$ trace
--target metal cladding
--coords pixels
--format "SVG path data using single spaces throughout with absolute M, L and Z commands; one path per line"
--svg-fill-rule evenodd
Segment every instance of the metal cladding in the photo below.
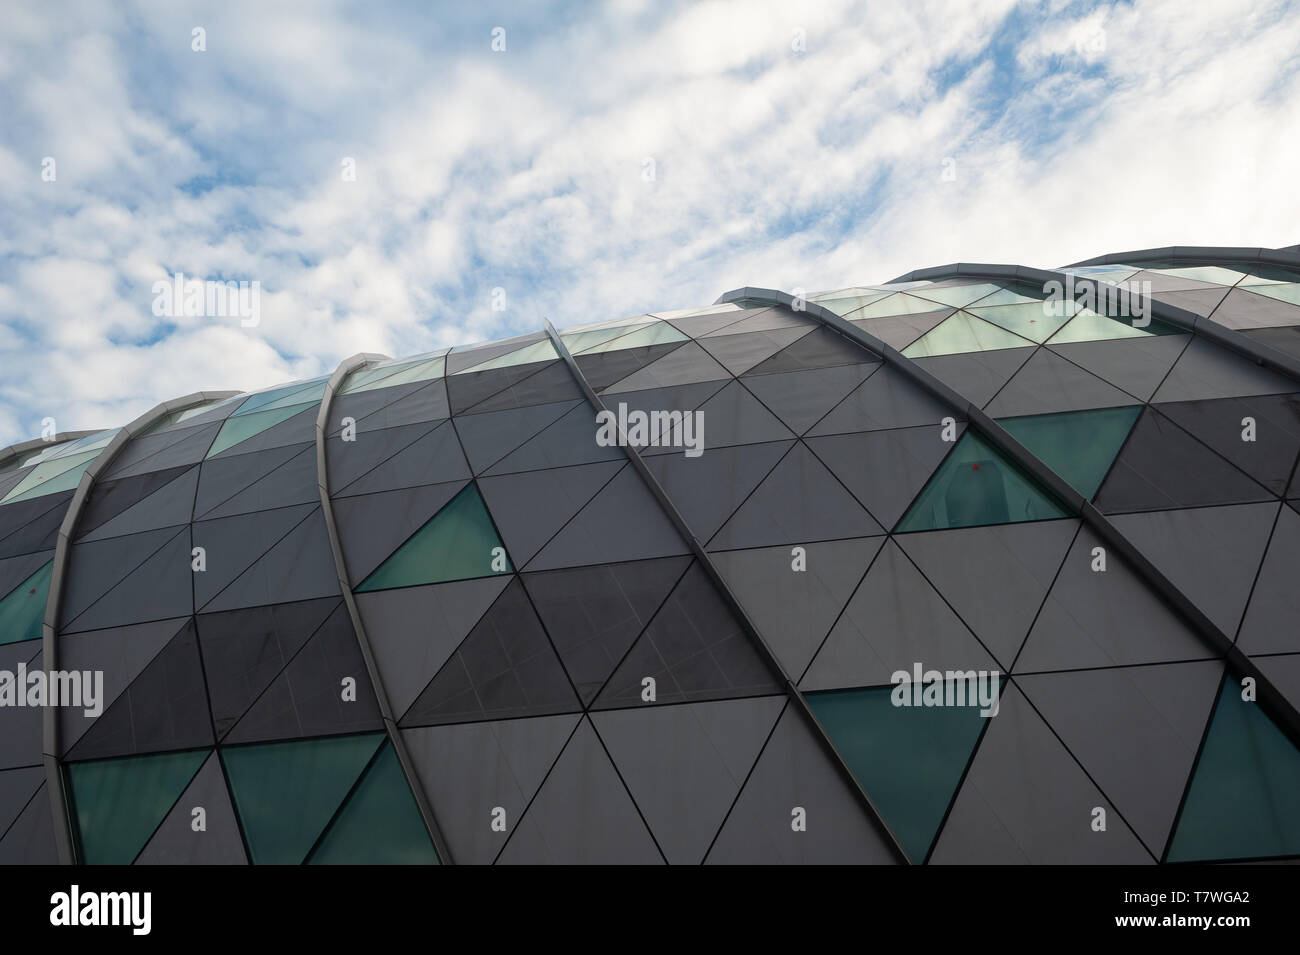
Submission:
M 914 272 L 893 283 L 809 295 L 740 288 L 710 306 L 587 325 L 402 359 L 358 354 L 329 376 L 248 394 L 202 393 L 165 403 L 120 430 L 55 435 L 0 452 L 0 863 L 402 864 L 575 863 L 1146 863 L 1300 858 L 1300 590 L 1300 255 L 1286 250 L 1172 248 L 1111 255 L 1061 270 L 963 264 Z

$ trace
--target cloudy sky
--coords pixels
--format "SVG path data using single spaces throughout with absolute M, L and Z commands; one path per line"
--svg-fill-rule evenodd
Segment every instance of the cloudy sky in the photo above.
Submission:
M 886 281 L 910 269 L 961 260 L 1055 266 L 1105 252 L 1172 244 L 1279 246 L 1300 243 L 1300 4 L 1255 0 L 1092 2 L 676 2 L 632 0 L 596 4 L 185 2 L 107 4 L 21 0 L 7 3 L 0 47 L 0 446 L 37 435 L 47 415 L 64 431 L 122 424 L 162 400 L 202 389 L 249 389 L 327 372 L 357 351 L 404 355 L 537 329 L 545 316 L 562 326 L 712 302 L 722 291 L 746 284 L 815 290 Z M 190 278 L 260 281 L 260 324 L 243 328 L 238 317 L 155 316 L 153 283 L 178 271 Z M 492 309 L 495 288 L 505 290 L 505 310 Z

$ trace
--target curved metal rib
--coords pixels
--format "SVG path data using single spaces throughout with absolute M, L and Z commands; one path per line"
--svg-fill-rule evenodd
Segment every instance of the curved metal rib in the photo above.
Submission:
M 332 507 L 325 442 L 329 417 L 335 395 L 351 372 L 370 363 L 387 359 L 385 355 L 360 353 L 346 359 L 338 366 L 326 385 L 321 401 L 315 428 L 315 435 L 318 484 L 324 520 L 341 592 L 366 665 L 367 673 L 376 694 L 386 731 L 441 862 L 454 863 L 431 806 L 398 728 L 353 591 L 342 550 Z
M 233 391 L 199 392 L 159 404 L 121 429 L 82 474 L 58 532 L 42 630 L 43 665 L 47 673 L 56 670 L 58 665 L 57 631 L 71 544 L 77 524 L 98 475 L 109 467 L 128 442 L 167 414 L 238 394 Z M 52 818 L 60 864 L 73 864 L 76 860 L 60 765 L 60 727 L 56 708 L 48 705 L 43 712 L 43 758 L 49 794 L 52 802 Z M 79 436 L 98 432 L 74 432 Z

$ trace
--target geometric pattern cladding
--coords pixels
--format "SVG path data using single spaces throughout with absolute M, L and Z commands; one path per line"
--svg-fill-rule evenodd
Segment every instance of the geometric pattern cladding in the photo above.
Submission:
M 1126 863 L 1300 859 L 1300 749 L 1293 729 L 1300 696 L 1295 569 L 1300 558 L 1300 272 L 1207 255 L 1192 263 L 1152 253 L 1075 275 L 1152 282 L 1156 319 L 1144 325 L 1081 303 L 1046 309 L 1042 288 L 968 274 L 813 294 L 799 311 L 756 298 L 585 325 L 396 360 L 362 355 L 344 372 L 246 394 L 192 397 L 125 429 L 59 435 L 0 453 L 0 862 L 92 864 Z M 29 701 L 49 665 L 103 678 L 97 706 L 46 707 Z M 600 438 L 592 397 L 619 416 L 632 449 Z M 824 309 L 888 347 L 884 356 L 842 333 Z M 1217 338 L 1177 317 L 1190 311 L 1224 331 Z M 994 714 L 973 707 L 977 686 L 997 695 Z M 1241 685 L 1246 674 L 1265 680 L 1258 700 Z M 1106 546 L 1103 526 L 1133 549 Z M 681 453 L 695 425 L 699 453 Z

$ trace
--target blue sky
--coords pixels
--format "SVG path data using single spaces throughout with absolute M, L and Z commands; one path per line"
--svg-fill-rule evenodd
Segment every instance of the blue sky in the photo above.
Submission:
M 1116 3 L 906 2 L 526 4 L 332 3 L 20 3 L 8 5 L 0 50 L 0 342 L 0 445 L 37 435 L 47 415 L 67 430 L 122 424 L 162 400 L 201 389 L 249 389 L 320 374 L 359 350 L 400 355 L 536 330 L 545 316 L 561 326 L 709 303 L 722 291 L 745 284 L 816 290 L 885 281 L 909 269 L 961 260 L 1056 265 L 1108 251 L 1170 244 L 1289 245 L 1300 241 L 1295 158 L 1300 152 L 1300 10 L 1293 3 L 1163 0 Z M 178 270 L 190 278 L 260 281 L 261 324 L 247 329 L 234 318 L 154 316 L 152 284 Z M 506 289 L 506 310 L 491 309 L 493 288 Z M 356 181 L 342 179 L 344 157 L 355 159 Z M 505 29 L 505 51 L 492 50 L 493 28 Z M 205 31 L 206 51 L 192 50 L 194 28 Z M 41 178 L 45 158 L 55 159 L 55 181 Z

